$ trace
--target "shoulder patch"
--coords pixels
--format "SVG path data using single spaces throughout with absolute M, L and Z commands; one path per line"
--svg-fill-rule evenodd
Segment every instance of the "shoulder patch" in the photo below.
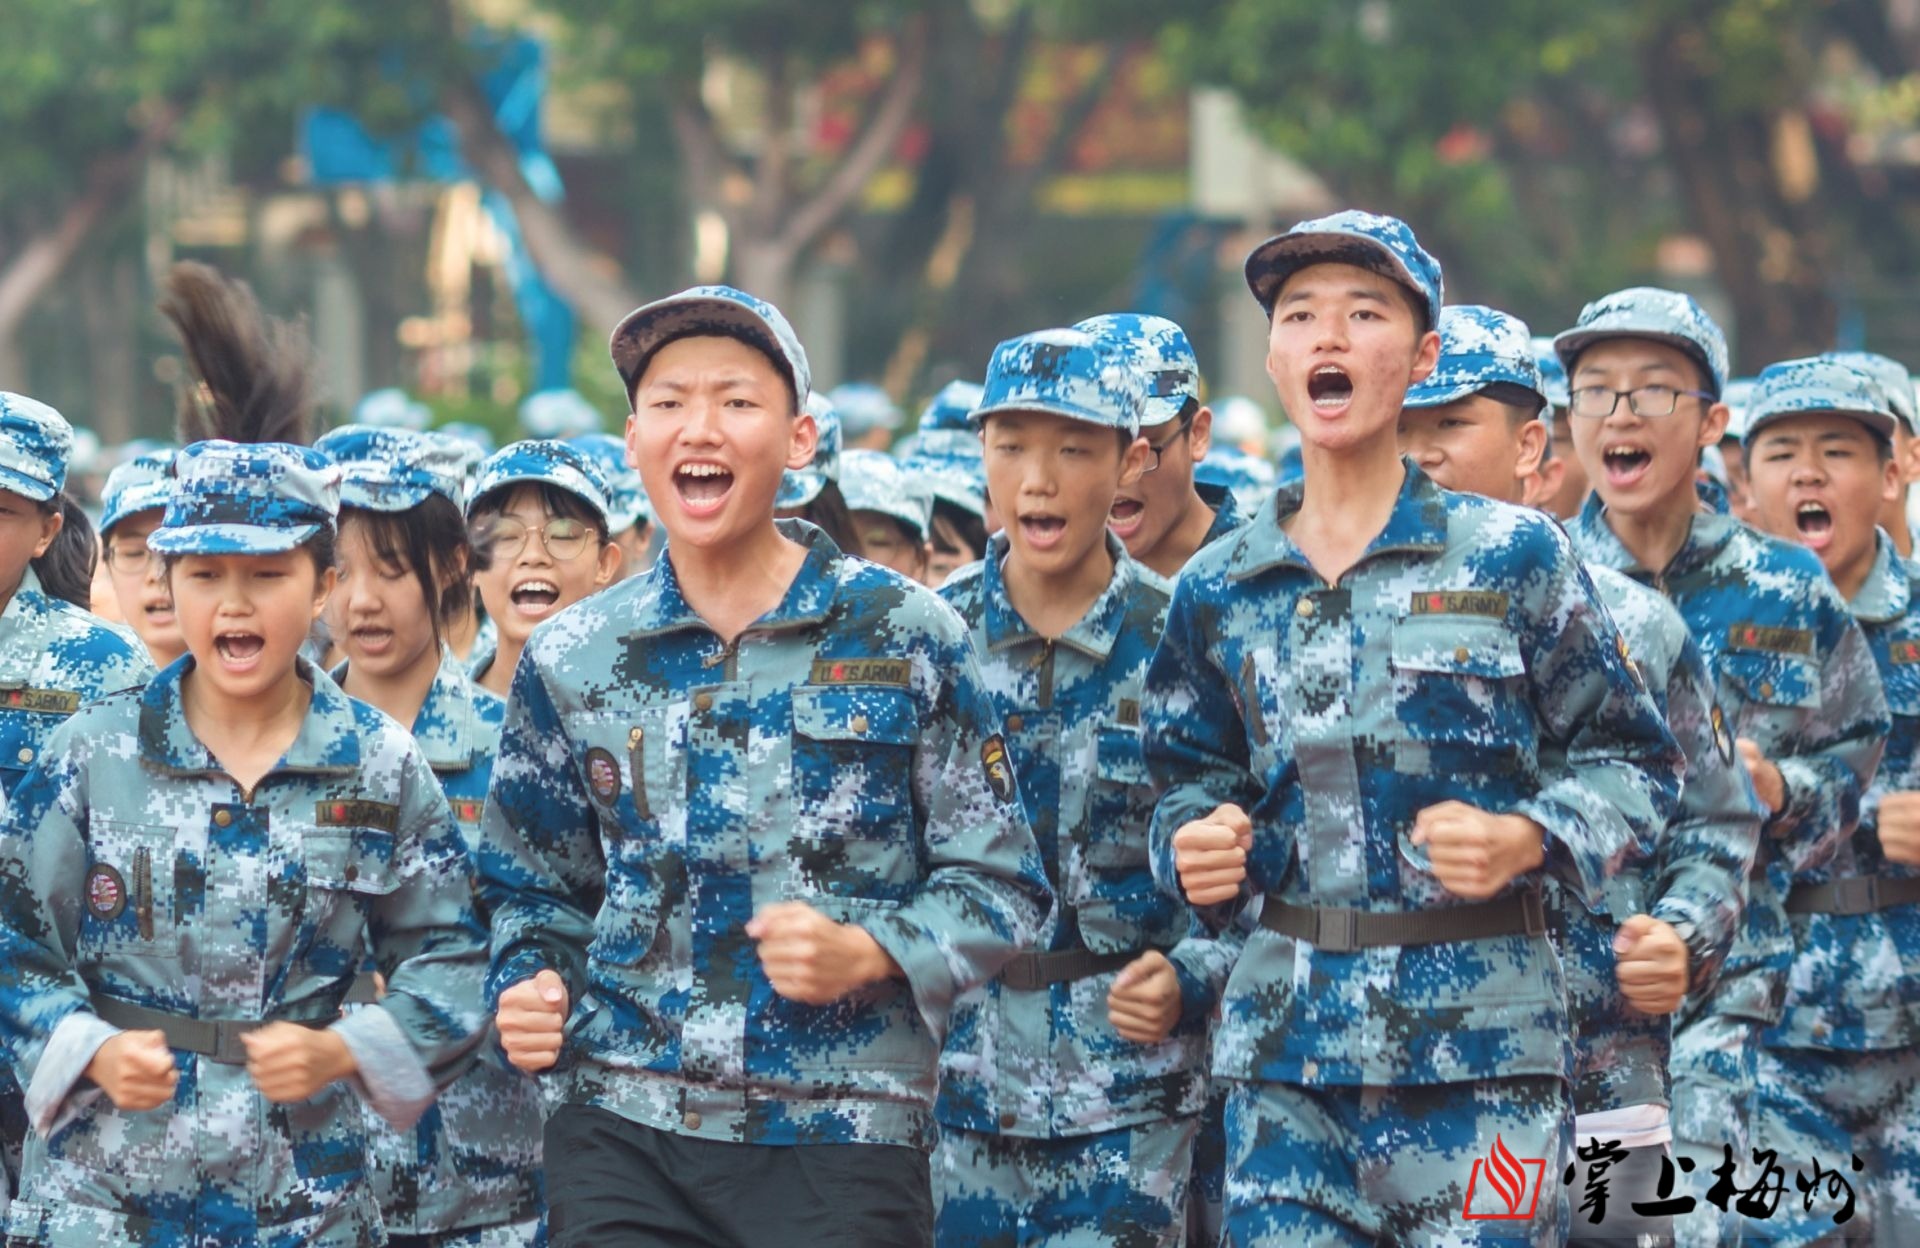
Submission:
M 1426 591 L 1414 593 L 1411 598 L 1410 613 L 1418 614 L 1468 615 L 1504 619 L 1509 609 L 1510 599 L 1508 593 L 1497 591 Z
M 1729 648 L 1758 652 L 1812 656 L 1816 650 L 1813 631 L 1806 629 L 1763 626 L 1747 622 L 1730 626 L 1728 640 Z
M 849 659 L 815 660 L 811 666 L 810 683 L 817 685 L 846 684 L 865 684 L 888 685 L 905 687 L 911 685 L 912 663 L 907 659 L 853 658 Z
M 1890 660 L 1893 665 L 1904 665 L 1920 663 L 1920 643 L 1910 642 L 1895 642 L 1890 644 Z
M 0 707 L 62 716 L 71 715 L 77 711 L 81 703 L 81 695 L 75 691 L 52 689 L 12 688 L 0 694 Z
M 326 827 L 352 826 L 357 827 L 372 827 L 391 833 L 397 833 L 399 820 L 399 807 L 394 804 L 362 799 L 351 800 L 325 801 L 317 803 L 314 819 L 317 826 Z
M 982 742 L 980 753 L 984 773 L 990 789 L 998 799 L 1004 802 L 1011 800 L 1013 793 L 1012 771 L 1003 740 L 1000 734 L 994 734 Z

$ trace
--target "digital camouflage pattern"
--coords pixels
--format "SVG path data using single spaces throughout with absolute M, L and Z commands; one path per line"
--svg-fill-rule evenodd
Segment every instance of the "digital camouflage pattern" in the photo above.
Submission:
M 892 456 L 880 451 L 853 447 L 842 456 L 840 486 L 849 511 L 869 511 L 888 516 L 904 524 L 923 542 L 929 539 L 933 494 L 930 485 L 922 476 L 908 472 Z
M 613 331 L 609 345 L 611 357 L 629 395 L 653 354 L 668 343 L 682 337 L 745 334 L 785 366 L 796 400 L 803 399 L 813 387 L 807 355 L 789 322 L 775 305 L 733 287 L 714 285 L 691 288 L 641 307 L 628 314 Z
M 1170 1037 L 1153 1046 L 1122 1038 L 1109 1023 L 1106 999 L 1118 970 L 1035 989 L 1015 989 L 998 978 L 959 1000 L 942 1055 L 937 1119 L 946 1128 L 1033 1138 L 1079 1136 L 1196 1114 L 1204 1101 L 1206 1021 L 1230 964 L 1216 942 L 1194 933 L 1189 907 L 1156 888 L 1148 860 L 1147 834 L 1155 799 L 1140 751 L 1142 685 L 1169 601 L 1168 583 L 1129 558 L 1116 538 L 1105 539 L 1115 567 L 1111 582 L 1081 620 L 1054 641 L 1037 634 L 1010 603 L 1001 569 L 1009 541 L 998 533 L 982 561 L 957 571 L 940 592 L 967 623 L 989 695 L 1003 723 L 1024 807 L 1058 902 L 1037 948 L 1119 954 L 1157 949 L 1167 954 L 1182 984 L 1182 1018 Z
M 570 442 L 598 464 L 608 487 L 608 520 L 611 533 L 616 535 L 651 517 L 650 507 L 638 469 L 629 464 L 624 439 L 613 434 L 596 432 L 576 436 Z
M 467 855 L 439 789 L 412 739 L 386 716 L 345 696 L 323 672 L 300 665 L 313 699 L 296 741 L 251 792 L 242 792 L 189 730 L 179 697 L 189 655 L 140 688 L 86 707 L 62 728 L 17 791 L 0 852 L 0 1038 L 25 1085 L 32 1126 L 21 1195 L 10 1210 L 8 1234 L 28 1243 L 124 1245 L 377 1245 L 382 1233 L 365 1172 L 365 1139 L 356 1094 L 398 1126 L 410 1125 L 471 1056 L 479 1038 L 485 936 L 472 911 Z M 94 993 L 201 1020 L 328 1019 L 356 1058 L 359 1076 L 295 1105 L 269 1106 L 240 1067 L 176 1050 L 181 1076 L 172 1106 L 145 1113 L 119 1112 L 82 1073 L 113 1029 L 93 1012 Z M 339 1005 L 355 973 L 371 957 L 391 986 L 381 1004 L 339 1018 Z
M 980 384 L 959 379 L 940 389 L 923 411 L 909 450 L 902 457 L 902 467 L 925 483 L 936 498 L 976 515 L 983 514 L 985 489 L 984 456 L 980 437 L 969 421 L 984 392 Z
M 1755 1147 L 1773 1150 L 1782 1169 L 1787 1194 L 1771 1217 L 1746 1221 L 1746 1242 L 1801 1246 L 1833 1244 L 1843 1234 L 1845 1241 L 1902 1246 L 1920 1242 L 1920 1051 L 1910 1046 L 1878 1049 L 1824 1050 L 1767 1046 L 1759 1051 L 1759 1107 Z M 1811 1191 L 1811 1208 L 1797 1180 L 1813 1177 L 1815 1164 L 1844 1178 L 1852 1191 L 1853 1217 L 1842 1226 L 1834 1222 L 1846 1199 L 1839 1189 L 1823 1181 Z M 1747 1154 L 1741 1186 L 1749 1186 L 1761 1173 Z
M 1546 398 L 1545 384 L 1534 356 L 1533 342 L 1526 324 L 1510 314 L 1483 305 L 1453 305 L 1443 308 L 1436 328 L 1441 337 L 1441 354 L 1435 369 L 1424 379 L 1408 389 L 1405 407 L 1422 408 L 1441 406 L 1469 398 L 1489 386 L 1502 383 L 1519 386 Z
M 174 450 L 166 449 L 142 453 L 124 460 L 109 473 L 103 487 L 99 531 L 103 538 L 109 535 L 114 526 L 129 516 L 151 510 L 164 510 L 171 488 L 170 481 Z
M 161 525 L 148 536 L 148 549 L 164 555 L 273 554 L 295 549 L 336 522 L 342 472 L 329 456 L 310 447 L 279 443 L 240 443 L 210 440 L 191 444 L 176 453 L 172 466 L 173 476 Z
M 1232 501 L 1233 510 L 1229 519 L 1223 521 L 1224 509 L 1215 505 L 1216 517 L 1206 540 L 1210 541 L 1236 527 L 1257 510 L 1277 485 L 1277 473 L 1267 461 L 1247 454 L 1231 444 L 1215 441 L 1204 458 L 1193 466 L 1195 489 L 1211 507 L 1213 499 L 1224 497 Z
M 604 524 L 610 512 L 609 487 L 596 459 L 576 446 L 558 440 L 528 440 L 508 444 L 483 460 L 468 497 L 467 514 L 471 520 L 476 504 L 484 497 L 522 485 L 550 485 L 574 495 L 588 505 Z
M 0 489 L 36 502 L 49 502 L 63 487 L 75 440 L 74 429 L 57 410 L 35 399 L 12 392 L 0 391 Z
M 829 482 L 838 482 L 844 437 L 838 414 L 829 400 L 817 391 L 806 394 L 803 410 L 814 417 L 818 433 L 813 459 L 804 468 L 784 470 L 775 501 L 776 510 L 794 511 L 807 507 L 819 496 Z
M 813 526 L 783 521 L 780 530 L 808 552 L 782 603 L 729 646 L 713 633 L 681 596 L 670 558 L 539 626 L 516 673 L 479 848 L 483 893 L 494 912 L 491 996 L 549 966 L 565 978 L 573 1007 L 552 1099 L 596 1106 L 648 1127 L 710 1139 L 765 1144 L 860 1142 L 930 1146 L 936 1056 L 954 1000 L 1035 940 L 1051 900 L 994 713 L 959 619 L 930 592 L 881 567 L 844 556 Z M 809 1007 L 774 994 L 744 927 L 764 905 L 803 900 L 831 919 L 862 925 L 902 968 L 906 978 L 874 985 L 826 1007 Z
M 1177 828 L 1229 801 L 1250 813 L 1254 840 L 1241 904 L 1202 916 L 1218 927 L 1251 896 L 1272 891 L 1295 903 L 1397 912 L 1456 904 L 1409 840 L 1416 812 L 1447 799 L 1530 817 L 1547 830 L 1547 867 L 1581 903 L 1598 909 L 1610 878 L 1650 852 L 1679 795 L 1680 752 L 1625 659 L 1623 641 L 1556 525 L 1523 509 L 1441 490 L 1408 462 L 1404 487 L 1388 523 L 1337 588 L 1325 585 L 1279 526 L 1300 504 L 1297 486 L 1278 492 L 1238 535 L 1202 550 L 1181 574 L 1144 697 L 1144 757 L 1160 794 L 1152 828 L 1156 874 L 1175 888 L 1170 839 Z M 1570 1030 L 1560 963 L 1545 935 L 1328 952 L 1262 928 L 1250 936 L 1227 984 L 1213 1055 L 1216 1077 L 1313 1085 L 1438 1083 L 1529 1075 L 1570 1076 Z
M 1299 270 L 1318 264 L 1348 264 L 1375 271 L 1407 288 L 1423 303 L 1428 327 L 1438 327 L 1444 302 L 1444 281 L 1440 263 L 1422 248 L 1410 226 L 1395 217 L 1348 209 L 1323 218 L 1299 222 L 1286 233 L 1269 239 L 1251 251 L 1244 265 L 1245 280 L 1258 303 L 1271 319 L 1274 303 L 1287 279 Z
M 1196 480 L 1195 491 L 1214 512 L 1214 518 L 1202 540 L 1202 547 L 1231 533 L 1245 523 L 1245 516 L 1234 493 L 1226 487 L 1202 483 Z
M 1140 376 L 1145 394 L 1140 422 L 1143 428 L 1155 428 L 1190 415 L 1200 407 L 1201 376 L 1195 352 L 1184 330 L 1175 322 L 1163 317 L 1131 313 L 1116 313 L 1090 317 L 1072 327 L 1100 339 L 1121 355 Z
M 315 442 L 315 448 L 330 457 L 342 470 L 340 505 L 384 512 L 409 510 L 436 494 L 459 506 L 464 498 L 470 444 L 435 434 L 401 429 L 385 429 L 348 426 L 329 431 Z
M 371 1181 L 390 1234 L 447 1236 L 452 1232 L 489 1230 L 490 1237 L 472 1248 L 522 1248 L 533 1243 L 542 1206 L 541 1159 L 543 1113 L 536 1081 L 509 1065 L 495 1044 L 488 1042 L 473 1065 L 445 1089 L 409 1131 L 395 1130 L 372 1112 L 366 1113 Z M 470 681 L 448 652 L 412 726 L 414 737 L 440 785 L 466 844 L 477 844 L 488 783 L 505 711 L 505 701 Z M 476 909 L 484 926 L 489 917 L 476 898 Z M 439 1238 L 441 1248 L 467 1240 Z M 344 680 L 345 664 L 334 675 Z
M 990 415 L 1002 413 L 1041 412 L 1117 430 L 1131 437 L 1139 433 L 1146 389 L 1140 375 L 1113 341 L 1075 329 L 1057 328 L 1037 331 L 998 343 L 990 359 L 983 397 L 970 418 L 978 429 Z
M 1653 287 L 1635 287 L 1613 292 L 1584 306 L 1573 328 L 1556 335 L 1553 346 L 1567 374 L 1575 373 L 1579 354 L 1594 343 L 1611 338 L 1640 338 L 1667 343 L 1695 358 L 1707 369 L 1709 388 L 1717 398 L 1728 386 L 1729 354 L 1724 332 L 1700 304 L 1685 293 Z
M 1898 423 L 1884 391 L 1875 377 L 1828 355 L 1779 362 L 1765 367 L 1756 380 L 1747 409 L 1742 438 L 1748 447 L 1764 428 L 1781 420 L 1809 413 L 1831 413 L 1849 416 L 1882 438 L 1891 439 Z

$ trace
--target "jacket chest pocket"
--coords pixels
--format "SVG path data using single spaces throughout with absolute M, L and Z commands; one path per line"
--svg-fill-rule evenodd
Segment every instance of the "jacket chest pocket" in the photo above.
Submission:
M 1406 618 L 1395 624 L 1390 644 L 1396 739 L 1446 752 L 1455 747 L 1499 754 L 1531 742 L 1534 732 L 1526 679 L 1527 669 L 1516 638 L 1502 621 L 1485 617 L 1429 617 Z
M 1146 870 L 1148 861 L 1147 832 L 1153 809 L 1153 791 L 1141 752 L 1140 729 L 1132 726 L 1103 723 L 1095 731 L 1094 775 L 1090 783 L 1084 850 L 1088 867 L 1104 871 Z
M 123 956 L 178 957 L 176 874 L 177 860 L 175 828 L 164 825 L 145 825 L 102 820 L 93 822 L 89 838 L 90 862 L 83 882 L 81 948 Z
M 382 828 L 321 826 L 302 831 L 302 861 L 308 893 L 318 892 L 348 903 L 392 893 L 400 884 L 394 866 L 395 834 Z
M 33 764 L 37 762 L 45 739 L 66 719 L 66 714 L 56 714 L 7 705 L 8 697 L 24 692 L 16 690 L 11 693 L 0 693 L 0 789 L 11 792 Z
M 687 714 L 684 705 L 633 708 L 582 715 L 569 720 L 568 731 L 576 743 L 576 764 L 590 804 L 599 817 L 606 843 L 635 835 L 683 839 L 688 786 Z
M 1795 733 L 1822 705 L 1818 668 L 1811 659 L 1792 655 L 1735 650 L 1722 653 L 1717 664 L 1721 680 L 1732 696 L 1725 700 L 1738 708 L 1734 736 L 1752 738 L 1768 750 Z
M 907 690 L 878 686 L 799 686 L 792 690 L 791 782 L 794 827 L 804 836 L 819 839 L 874 839 L 908 841 L 913 835 L 913 762 L 920 731 L 918 708 Z

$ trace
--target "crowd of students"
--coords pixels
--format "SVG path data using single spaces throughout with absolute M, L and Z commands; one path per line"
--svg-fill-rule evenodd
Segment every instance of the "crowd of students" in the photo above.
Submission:
M 0 1096 L 10 1192 L 7 1244 L 200 1245 L 1222 1245 L 1920 1243 L 1920 632 L 1905 487 L 1920 460 L 1914 382 L 1889 358 L 1834 352 L 1731 379 L 1723 331 L 1685 294 L 1640 287 L 1602 297 L 1552 340 L 1497 309 L 1445 304 L 1441 267 L 1398 219 L 1346 211 L 1267 240 L 1245 263 L 1298 461 L 1281 473 L 1222 444 L 1187 335 L 1164 318 L 1114 312 L 1001 342 L 978 383 L 942 389 L 895 452 L 898 413 L 870 386 L 815 393 L 806 352 L 779 309 L 732 287 L 698 287 L 635 309 L 609 343 L 630 407 L 622 438 L 596 433 L 577 396 L 529 405 L 528 438 L 495 450 L 388 391 L 315 440 L 306 349 L 239 284 L 183 264 L 161 300 L 193 367 L 176 445 L 135 448 L 81 507 L 70 424 L 43 402 L 0 392 L 0 1042 L 16 1085 Z

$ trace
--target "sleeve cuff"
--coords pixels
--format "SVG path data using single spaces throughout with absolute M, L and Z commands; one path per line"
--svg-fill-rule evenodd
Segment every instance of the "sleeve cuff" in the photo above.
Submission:
M 76 1088 L 101 1045 L 121 1031 L 85 1009 L 76 1009 L 57 1024 L 43 1049 L 23 1096 L 30 1123 L 44 1136 L 51 1134 L 73 1115 L 104 1094 L 98 1085 Z
M 902 916 L 889 916 L 881 919 L 862 919 L 858 923 L 902 970 L 921 1016 L 937 1046 L 944 1044 L 951 1004 L 962 989 L 936 942 L 913 930 L 912 921 Z
M 1179 984 L 1181 1002 L 1180 1023 L 1185 1026 L 1210 1015 L 1215 1005 L 1216 993 L 1202 970 L 1192 964 L 1201 961 L 1193 939 L 1189 938 L 1174 947 L 1167 955 Z
M 412 1127 L 434 1100 L 438 1092 L 424 1064 L 401 1028 L 385 1008 L 376 1005 L 352 1011 L 332 1027 L 353 1054 L 358 1070 L 349 1082 L 356 1093 L 398 1131 Z

